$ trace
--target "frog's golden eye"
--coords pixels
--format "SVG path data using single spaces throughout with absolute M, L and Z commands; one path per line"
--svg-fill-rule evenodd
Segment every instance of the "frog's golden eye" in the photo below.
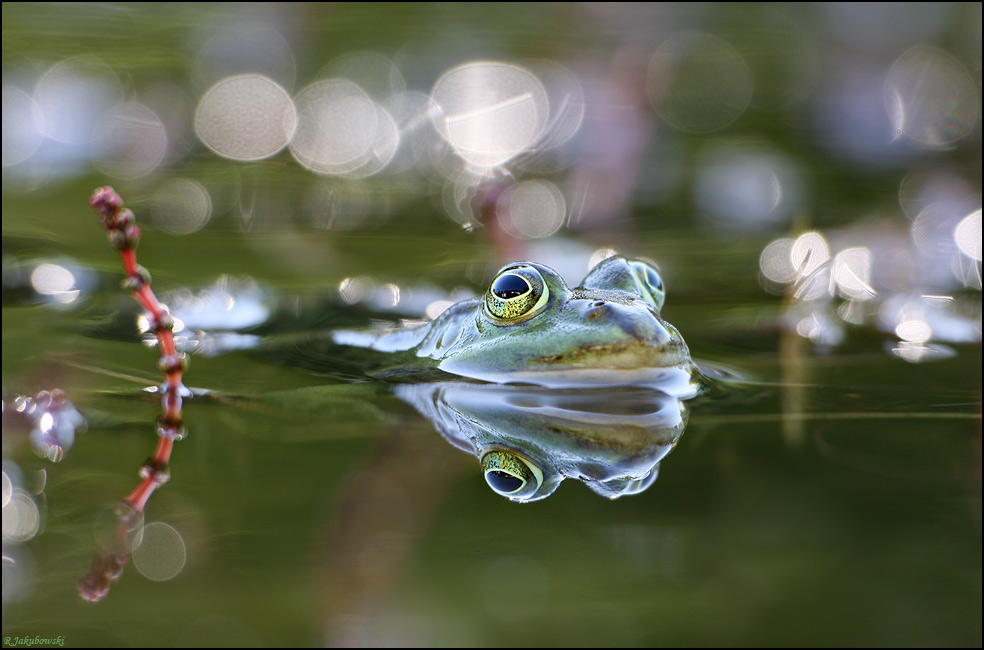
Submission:
M 649 264 L 638 260 L 631 260 L 628 262 L 631 269 L 637 285 L 644 299 L 650 302 L 657 310 L 661 310 L 665 301 L 665 289 L 661 278 L 657 270 Z
M 546 304 L 550 292 L 539 271 L 532 266 L 520 265 L 502 271 L 492 283 L 486 295 L 485 304 L 486 313 L 495 319 L 512 323 L 519 322 L 535 316 Z
M 486 453 L 481 460 L 486 480 L 492 490 L 501 495 L 514 500 L 525 500 L 533 496 L 543 482 L 543 473 L 536 465 L 519 454 L 508 450 L 496 449 Z

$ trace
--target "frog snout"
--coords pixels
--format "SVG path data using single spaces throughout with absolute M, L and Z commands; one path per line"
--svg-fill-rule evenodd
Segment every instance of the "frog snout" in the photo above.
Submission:
M 649 345 L 664 346 L 674 342 L 674 335 L 661 320 L 652 307 L 642 301 L 626 303 L 609 300 L 596 299 L 588 301 L 584 313 L 586 320 L 590 323 L 602 326 L 616 326 L 634 339 L 646 341 Z

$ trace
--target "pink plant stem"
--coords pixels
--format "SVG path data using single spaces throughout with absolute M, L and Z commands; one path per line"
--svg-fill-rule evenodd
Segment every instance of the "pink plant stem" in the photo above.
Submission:
M 148 314 L 157 338 L 161 356 L 159 366 L 165 378 L 163 389 L 162 413 L 158 421 L 158 444 L 153 454 L 140 469 L 141 482 L 123 501 L 117 515 L 118 523 L 116 532 L 110 544 L 99 549 L 88 572 L 79 582 L 80 593 L 86 600 L 97 601 L 108 593 L 109 582 L 118 577 L 129 558 L 131 536 L 136 526 L 140 525 L 146 503 L 157 488 L 169 479 L 169 463 L 175 440 L 181 439 L 185 432 L 181 414 L 182 399 L 187 390 L 182 383 L 182 375 L 187 366 L 187 356 L 177 352 L 173 335 L 173 320 L 168 310 L 157 298 L 151 289 L 149 273 L 136 262 L 136 247 L 140 237 L 140 229 L 135 225 L 133 212 L 123 207 L 123 200 L 110 186 L 95 189 L 89 203 L 102 217 L 102 222 L 110 240 L 118 249 L 123 267 L 127 276 L 124 285 Z

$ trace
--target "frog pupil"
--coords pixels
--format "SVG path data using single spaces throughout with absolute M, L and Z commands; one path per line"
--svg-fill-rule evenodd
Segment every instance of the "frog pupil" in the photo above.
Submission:
M 662 281 L 656 271 L 651 268 L 647 268 L 646 271 L 647 280 L 651 286 L 657 290 L 662 290 Z
M 499 277 L 493 284 L 492 289 L 492 293 L 500 299 L 507 300 L 520 296 L 528 292 L 530 289 L 529 283 L 521 277 L 513 274 L 507 274 Z
M 510 494 L 520 489 L 525 483 L 522 479 L 500 470 L 493 470 L 486 473 L 486 480 L 493 489 L 502 494 Z

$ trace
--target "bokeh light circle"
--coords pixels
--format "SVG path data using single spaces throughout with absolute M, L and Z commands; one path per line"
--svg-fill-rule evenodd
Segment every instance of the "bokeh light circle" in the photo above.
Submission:
M 866 247 L 861 246 L 844 249 L 834 257 L 832 275 L 838 291 L 843 297 L 858 300 L 869 300 L 875 297 L 877 292 L 871 285 L 872 263 L 872 252 Z
M 160 118 L 150 108 L 135 102 L 129 102 L 115 107 L 106 113 L 96 126 L 93 142 L 93 164 L 107 175 L 125 179 L 139 178 L 153 172 L 162 162 L 167 151 L 168 139 L 166 129 Z
M 958 223 L 954 230 L 954 238 L 958 247 L 965 255 L 978 262 L 982 262 L 982 210 L 978 209 L 967 216 Z
M 792 254 L 793 240 L 788 238 L 781 238 L 771 242 L 765 247 L 760 255 L 759 265 L 761 273 L 770 281 L 781 284 L 787 284 L 793 282 L 797 276 L 796 270 L 793 265 Z
M 497 204 L 500 225 L 508 234 L 517 239 L 534 239 L 546 237 L 556 232 L 563 224 L 566 218 L 566 203 L 560 189 L 551 182 L 535 180 L 518 183 L 507 188 L 501 195 Z
M 726 42 L 711 36 L 695 33 L 684 33 L 670 36 L 659 48 L 651 59 L 647 74 L 647 89 L 650 100 L 660 117 L 673 127 L 683 131 L 703 133 L 719 130 L 734 122 L 748 107 L 753 93 L 753 81 L 747 64 L 741 54 Z
M 39 147 L 44 137 L 44 122 L 42 113 L 34 99 L 22 90 L 14 86 L 4 85 L 2 89 L 2 166 L 5 167 L 18 164 L 29 158 Z
M 825 238 L 819 232 L 807 232 L 796 238 L 790 249 L 790 258 L 797 275 L 797 284 L 793 296 L 800 300 L 816 300 L 829 295 L 829 272 L 830 249 Z
M 724 223 L 730 227 L 749 230 L 773 228 L 791 217 L 802 198 L 802 184 L 794 161 L 778 153 L 744 146 L 722 144 L 713 146 L 698 158 L 697 178 L 694 184 L 695 200 L 701 211 L 701 215 L 716 223 Z
M 917 46 L 910 49 L 895 61 L 886 77 L 885 86 L 885 104 L 896 133 L 929 148 L 946 147 L 971 134 L 977 121 L 979 107 L 977 85 L 961 63 L 945 52 L 926 46 Z
M 297 129 L 290 147 L 292 153 L 299 163 L 313 171 L 325 174 L 345 174 L 357 169 L 368 161 L 376 142 L 379 116 L 376 106 L 365 92 L 357 85 L 349 81 L 338 79 L 318 81 L 304 89 L 295 99 L 298 117 Z
M 147 578 L 154 581 L 166 581 L 174 578 L 183 570 L 187 557 L 186 545 L 182 536 L 175 528 L 163 522 L 154 522 L 144 526 L 141 544 L 134 549 L 132 555 L 134 564 L 138 571 Z
M 162 229 L 173 234 L 185 235 L 198 231 L 207 223 L 211 216 L 212 206 L 211 198 L 208 192 L 199 182 L 183 178 L 175 178 L 164 183 L 152 197 L 152 214 L 155 224 Z
M 377 115 L 377 128 L 373 143 L 363 164 L 347 174 L 350 178 L 364 178 L 372 175 L 387 167 L 396 154 L 400 144 L 400 134 L 393 118 L 380 105 L 373 105 Z
M 248 74 L 230 77 L 222 80 L 207 91 L 200 102 L 195 118 L 195 132 L 205 145 L 220 155 L 237 160 L 259 160 L 276 154 L 290 142 L 297 124 L 297 118 L 293 104 L 287 92 L 274 81 L 261 75 Z
M 34 98 L 44 117 L 45 135 L 58 142 L 70 144 L 81 144 L 89 142 L 96 124 L 109 108 L 122 102 L 123 92 L 119 79 L 113 69 L 96 56 L 82 55 L 60 61 L 47 70 L 35 87 Z
M 473 62 L 455 68 L 442 75 L 435 85 L 432 94 L 433 101 L 441 108 L 441 113 L 434 121 L 435 128 L 461 158 L 473 165 L 484 168 L 500 166 L 518 155 L 531 149 L 542 135 L 549 113 L 548 95 L 543 85 L 535 75 L 521 67 L 499 62 Z
M 23 543 L 35 537 L 41 528 L 42 520 L 40 509 L 31 495 L 23 489 L 18 487 L 12 487 L 9 498 L 2 509 L 2 534 L 4 543 Z

